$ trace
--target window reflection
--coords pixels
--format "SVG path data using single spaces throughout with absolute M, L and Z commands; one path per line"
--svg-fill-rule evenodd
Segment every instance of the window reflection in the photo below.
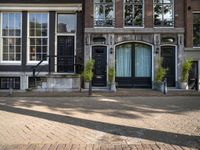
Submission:
M 2 15 L 2 31 L 3 55 L 3 61 L 20 61 L 21 59 L 21 23 L 22 25 L 21 13 L 9 12 L 3 12 Z
M 143 0 L 125 0 L 124 9 L 125 7 L 124 14 L 124 25 L 127 26 L 143 26 Z
M 75 33 L 76 31 L 76 15 L 74 14 L 58 14 L 58 33 Z
M 29 16 L 29 29 L 30 47 L 30 61 L 38 61 L 43 60 L 41 59 L 47 60 L 46 55 L 47 57 L 48 49 L 48 13 L 30 13 Z
M 200 13 L 194 13 L 193 16 L 193 46 L 196 47 L 200 47 Z
M 168 27 L 173 26 L 173 1 L 171 0 L 154 0 L 154 25 L 157 26 L 164 26 Z
M 95 10 L 95 14 L 94 18 L 95 26 L 99 26 L 112 27 L 114 24 L 114 4 L 113 0 L 94 0 L 95 4 L 94 8 Z

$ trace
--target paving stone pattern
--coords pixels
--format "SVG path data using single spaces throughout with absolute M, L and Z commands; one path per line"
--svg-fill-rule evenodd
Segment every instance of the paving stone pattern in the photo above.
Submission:
M 200 149 L 200 97 L 114 97 L 103 97 L 98 97 L 0 97 L 0 150 L 18 150 L 40 149 L 49 150 L 53 149 L 57 150 L 62 149 L 77 150 L 75 149 L 96 150 L 94 149 L 105 150 L 111 149 L 116 150 L 128 150 L 135 149 L 139 150 L 146 149 L 168 149 L 177 150 Z

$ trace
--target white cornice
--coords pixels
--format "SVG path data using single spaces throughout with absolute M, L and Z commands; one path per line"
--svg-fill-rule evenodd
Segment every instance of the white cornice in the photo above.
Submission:
M 82 11 L 82 4 L 0 4 L 0 11 Z

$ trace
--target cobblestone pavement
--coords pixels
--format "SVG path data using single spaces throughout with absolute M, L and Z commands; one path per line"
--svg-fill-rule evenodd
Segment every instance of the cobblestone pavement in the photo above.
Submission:
M 128 149 L 175 149 L 179 150 L 188 149 L 200 149 L 200 97 L 177 97 L 33 97 L 35 98 L 27 97 L 0 97 L 0 150 L 17 149 L 45 149 L 71 149 L 69 150 L 78 149 L 100 149 L 98 150 L 111 149 L 121 150 Z

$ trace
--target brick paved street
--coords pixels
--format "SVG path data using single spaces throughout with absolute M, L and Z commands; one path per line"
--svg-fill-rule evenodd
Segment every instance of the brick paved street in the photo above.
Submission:
M 177 149 L 200 149 L 200 97 L 103 97 L 45 97 L 41 98 L 37 97 L 33 98 L 29 97 L 0 97 L 0 150 L 17 149 L 71 149 L 122 149 Z

